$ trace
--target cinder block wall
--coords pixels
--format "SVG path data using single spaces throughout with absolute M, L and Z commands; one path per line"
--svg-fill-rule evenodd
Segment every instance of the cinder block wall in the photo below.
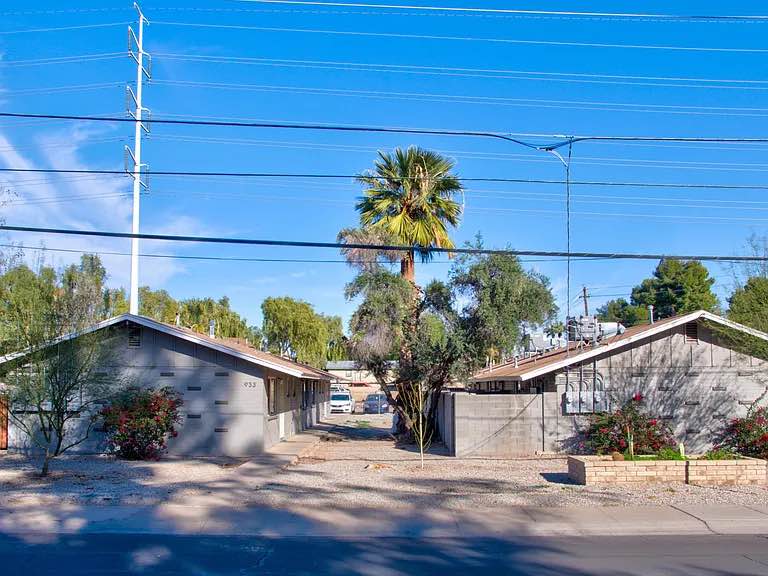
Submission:
M 542 395 L 530 394 L 472 394 L 464 392 L 455 392 L 443 396 L 447 418 L 443 428 L 449 430 L 450 416 L 452 412 L 453 428 L 444 439 L 452 454 L 458 456 L 516 457 L 554 450 L 554 428 L 542 425 Z M 556 422 L 557 403 L 554 392 L 544 393 L 544 421 Z

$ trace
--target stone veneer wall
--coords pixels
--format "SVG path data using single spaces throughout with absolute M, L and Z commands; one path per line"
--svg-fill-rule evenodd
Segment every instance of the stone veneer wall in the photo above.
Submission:
M 672 460 L 624 461 L 613 461 L 610 457 L 600 456 L 568 456 L 569 477 L 578 484 L 586 485 L 603 484 L 629 484 L 655 482 L 660 483 L 686 483 L 700 485 L 721 485 L 726 484 L 735 485 L 764 484 L 768 483 L 768 463 L 762 459 L 744 458 L 736 460 L 698 460 L 676 461 Z

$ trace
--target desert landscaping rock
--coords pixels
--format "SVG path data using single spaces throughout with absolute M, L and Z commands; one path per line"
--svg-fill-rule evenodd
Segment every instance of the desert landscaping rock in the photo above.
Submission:
M 8 455 L 0 458 L 0 505 L 25 500 L 76 501 L 107 504 L 148 503 L 163 501 L 188 503 L 199 499 L 220 501 L 234 506 L 260 504 L 285 509 L 304 507 L 431 509 L 437 507 L 467 510 L 515 505 L 556 507 L 575 506 L 705 505 L 710 504 L 764 505 L 768 496 L 767 486 L 729 486 L 711 487 L 687 485 L 581 486 L 569 481 L 566 457 L 559 456 L 525 459 L 501 460 L 449 457 L 438 445 L 426 456 L 424 470 L 413 446 L 396 447 L 388 434 L 391 415 L 365 415 L 372 427 L 359 429 L 357 422 L 361 415 L 335 417 L 336 426 L 317 434 L 333 436 L 341 441 L 317 443 L 309 456 L 297 459 L 294 464 L 249 465 L 235 466 L 236 461 L 199 460 L 164 460 L 157 462 L 126 462 L 107 457 L 65 457 L 54 461 L 52 479 L 36 479 L 34 464 L 22 456 Z

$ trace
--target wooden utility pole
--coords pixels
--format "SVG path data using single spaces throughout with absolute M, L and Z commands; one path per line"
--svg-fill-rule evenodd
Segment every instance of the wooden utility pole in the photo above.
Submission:
M 585 316 L 589 316 L 588 300 L 588 296 L 587 287 L 583 285 L 582 291 L 582 295 L 584 306 L 584 312 Z

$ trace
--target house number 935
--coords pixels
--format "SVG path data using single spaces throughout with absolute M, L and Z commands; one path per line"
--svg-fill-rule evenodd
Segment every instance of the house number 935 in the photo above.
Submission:
M 246 388 L 255 388 L 259 386 L 261 382 L 257 381 L 245 381 L 242 385 Z

